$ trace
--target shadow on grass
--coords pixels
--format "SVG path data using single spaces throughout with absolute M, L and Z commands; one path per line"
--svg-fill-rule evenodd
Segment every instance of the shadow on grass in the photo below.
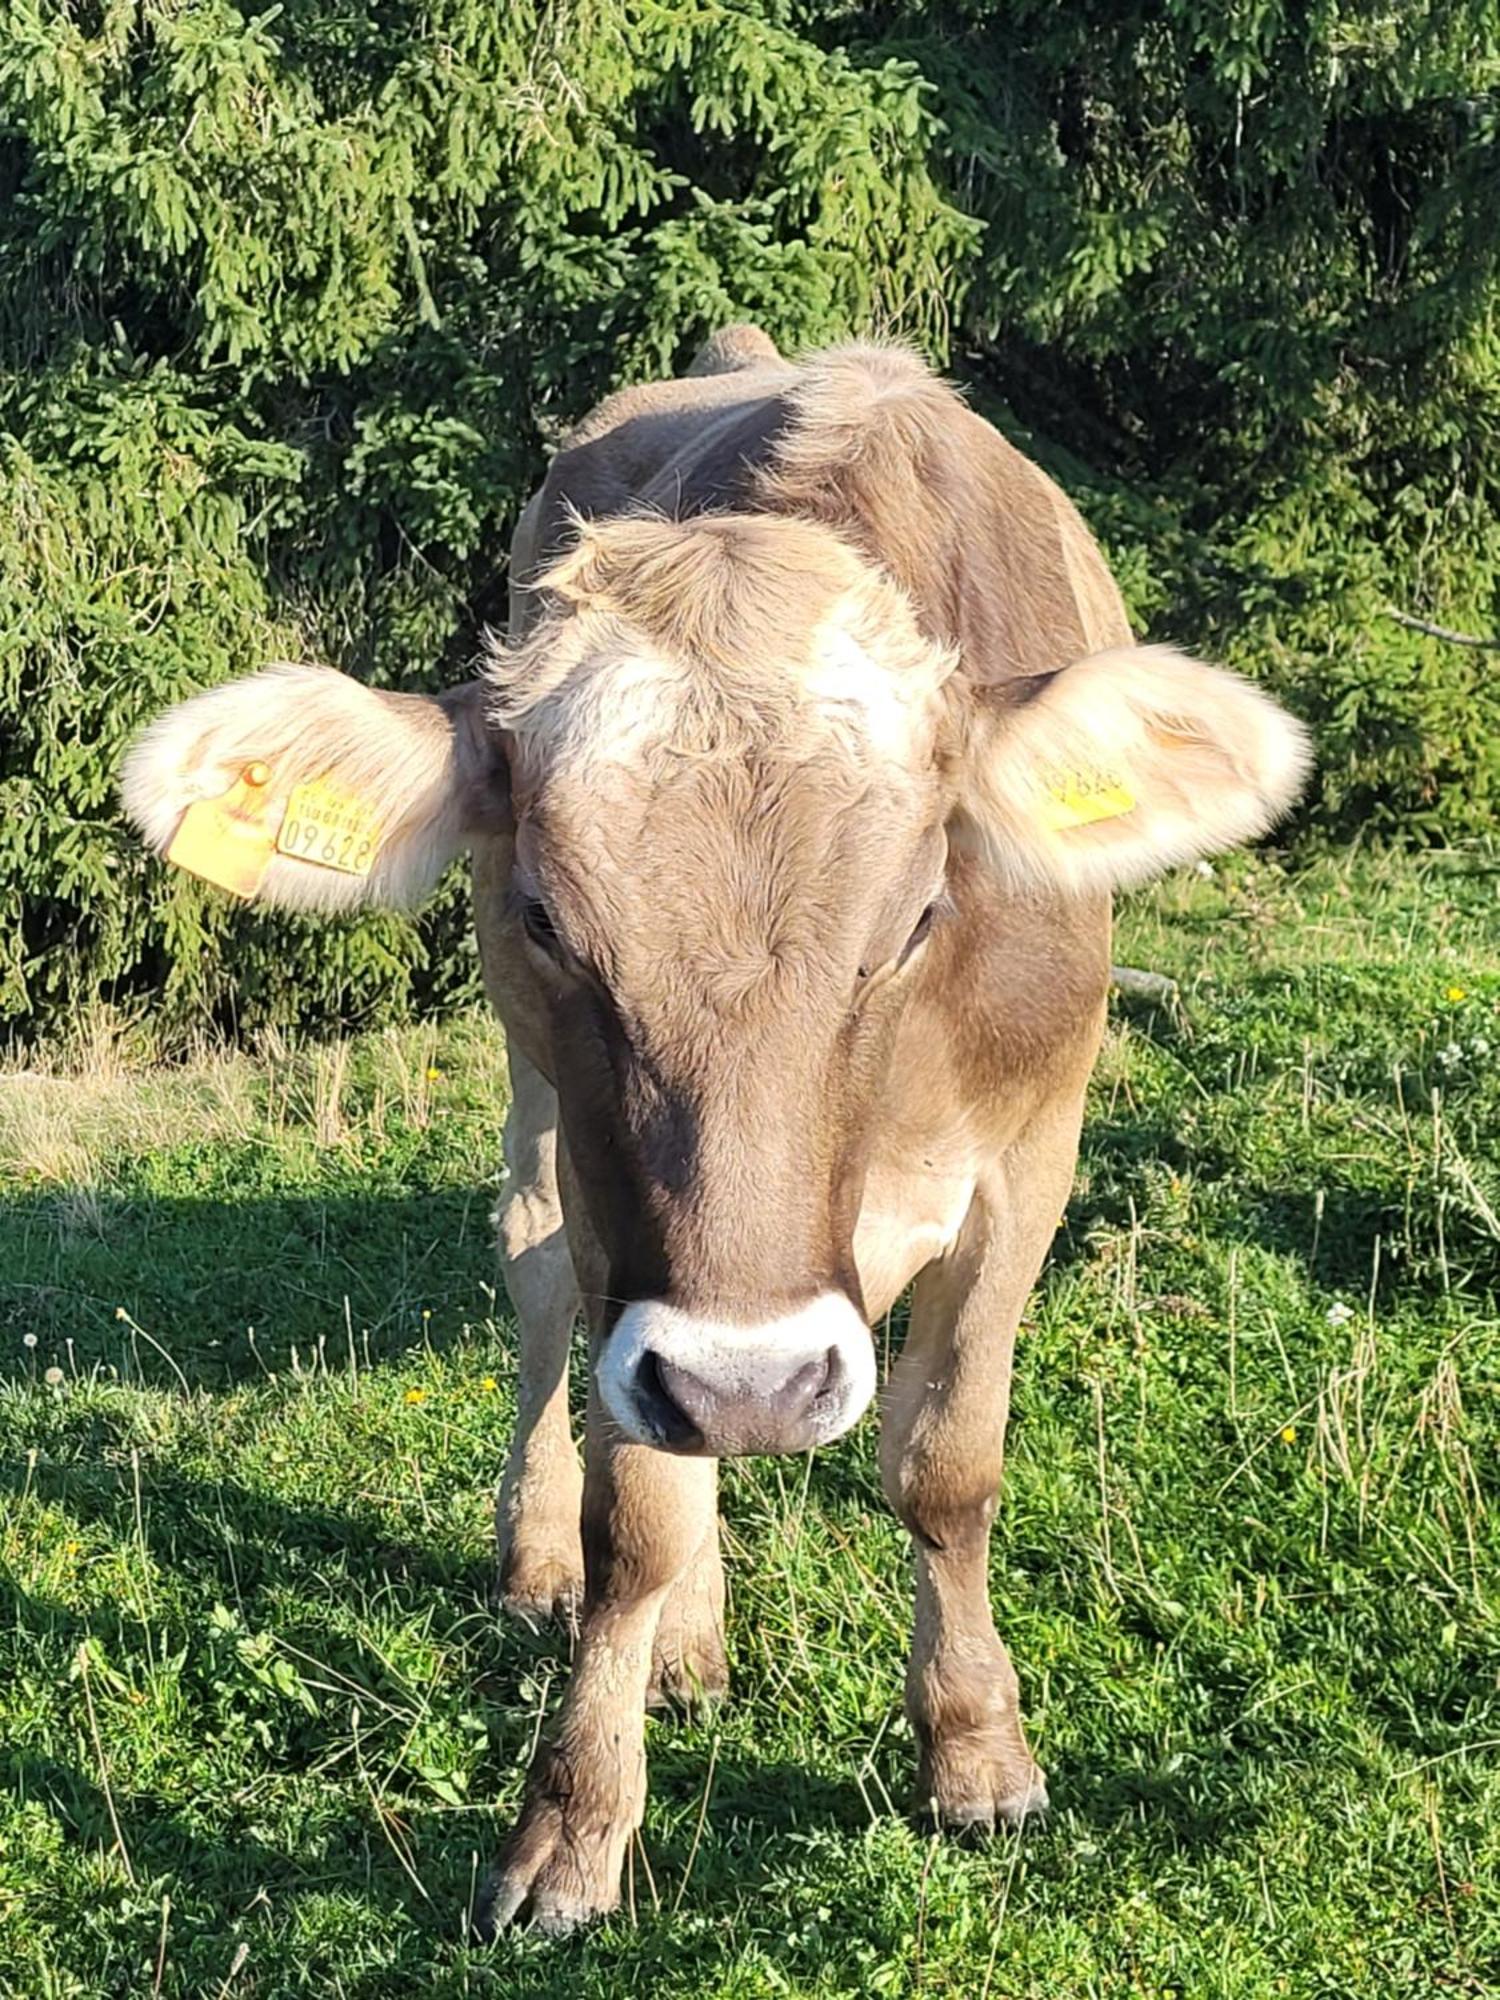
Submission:
M 485 1765 L 490 1794 L 509 1803 L 471 1816 L 413 1813 L 417 1865 L 434 1907 L 428 1910 L 397 1861 L 376 1807 L 329 1786 L 316 1830 L 293 1852 L 259 1843 L 233 1801 L 214 1800 L 212 1820 L 159 1796 L 116 1799 L 126 1843 L 141 1879 L 195 1880 L 198 1892 L 226 1911 L 243 1911 L 263 1889 L 289 1897 L 358 1885 L 381 1906 L 446 1932 L 469 1896 L 475 1848 L 488 1860 L 516 1794 L 535 1711 L 518 1689 L 541 1658 L 559 1659 L 560 1638 L 495 1625 L 487 1610 L 488 1565 L 444 1552 L 442 1528 L 408 1538 L 392 1532 L 389 1511 L 293 1502 L 241 1480 L 202 1478 L 150 1462 L 139 1511 L 128 1450 L 106 1411 L 78 1407 L 70 1460 L 0 1468 L 0 1483 L 57 1503 L 123 1542 L 139 1536 L 155 1563 L 180 1577 L 195 1606 L 228 1605 L 376 1697 L 401 1705 L 410 1689 L 319 1610 L 349 1590 L 388 1597 L 391 1612 L 416 1619 L 441 1600 L 474 1656 L 474 1686 L 491 1734 Z M 323 1339 L 334 1367 L 352 1338 L 357 1366 L 391 1360 L 425 1339 L 440 1351 L 493 1306 L 494 1264 L 484 1197 L 454 1193 L 207 1198 L 37 1193 L 0 1203 L 0 1375 L 25 1378 L 55 1364 L 85 1374 L 98 1363 L 132 1380 L 220 1393 L 288 1364 L 293 1345 L 309 1363 Z M 692 1869 L 694 1904 L 727 1907 L 783 1878 L 796 1841 L 824 1832 L 849 1835 L 870 1822 L 855 1778 L 828 1779 L 781 1759 L 728 1752 L 717 1761 L 710 1821 Z M 1258 1819 L 1245 1765 L 1226 1758 L 1188 1774 L 1054 1766 L 1054 1793 L 1064 1812 L 1115 1838 L 1167 1847 L 1238 1837 Z M 81 1850 L 112 1844 L 108 1802 L 84 1771 L 16 1744 L 0 1762 L 0 1784 L 48 1802 Z M 1123 1186 L 1146 1161 L 1186 1158 L 1165 1122 L 1096 1122 L 1085 1143 L 1101 1193 L 1080 1213 L 1079 1241 L 1093 1221 L 1128 1222 Z M 117 1607 L 97 1619 L 16 1591 L 0 1599 L 0 1616 L 14 1629 L 72 1651 L 91 1634 L 113 1649 L 121 1632 Z M 678 1746 L 664 1729 L 652 1729 L 655 1795 L 685 1807 L 702 1795 L 707 1757 L 700 1738 Z M 868 1459 L 847 1451 L 815 1460 L 811 1492 L 822 1502 L 883 1505 Z M 276 1760 L 285 1776 L 303 1773 L 331 1749 L 326 1722 L 286 1720 Z M 694 1815 L 683 1813 L 684 1833 L 651 1853 L 665 1887 L 659 1935 L 688 1860 Z M 1264 1223 L 1305 1255 L 1312 1197 L 1291 1189 Z M 526 1991 L 567 1993 L 584 1944 L 562 1947 Z M 903 1800 L 912 1785 L 906 1755 L 892 1748 L 888 1790 Z M 1196 1155 L 1195 1172 L 1227 1173 L 1231 1163 Z M 1325 1240 L 1334 1240 L 1341 1216 L 1325 1207 Z M 1046 1831 L 1031 1851 L 1046 1866 Z
M 96 1365 L 113 1367 L 127 1381 L 209 1389 L 290 1367 L 293 1346 L 304 1366 L 317 1364 L 320 1343 L 331 1368 L 388 1358 L 424 1341 L 437 1349 L 455 1340 L 464 1324 L 494 1313 L 498 1280 L 485 1193 L 480 1189 L 403 1195 L 287 1196 L 238 1200 L 146 1195 L 137 1198 L 89 1191 L 43 1192 L 0 1200 L 0 1378 L 25 1379 L 52 1365 L 80 1375 Z
M 1408 1190 L 1395 1184 L 1386 1189 L 1343 1183 L 1323 1167 L 1304 1182 L 1258 1187 L 1242 1161 L 1198 1138 L 1190 1146 L 1165 1122 L 1130 1118 L 1093 1120 L 1085 1126 L 1079 1160 L 1080 1190 L 1069 1200 L 1066 1229 L 1053 1246 L 1047 1267 L 1064 1270 L 1088 1258 L 1090 1233 L 1100 1228 L 1124 1232 L 1150 1201 L 1144 1170 L 1161 1165 L 1193 1177 L 1214 1237 L 1225 1244 L 1255 1245 L 1299 1262 L 1313 1282 L 1332 1289 L 1367 1289 L 1377 1240 L 1387 1245 L 1401 1240 L 1410 1225 Z M 1380 1282 L 1388 1290 L 1411 1281 L 1387 1259 Z
M 165 1885 L 175 1903 L 207 1906 L 229 1920 L 265 1897 L 283 1917 L 304 1897 L 352 1894 L 416 1930 L 454 1937 L 474 1886 L 475 1855 L 487 1867 L 514 1813 L 536 1713 L 521 1684 L 545 1658 L 555 1701 L 566 1646 L 554 1631 L 535 1635 L 493 1619 L 486 1604 L 487 1570 L 400 1543 L 362 1513 L 286 1503 L 244 1486 L 153 1473 L 139 1517 L 130 1483 L 102 1467 L 28 1467 L 30 1490 L 118 1533 L 139 1535 L 156 1564 L 173 1569 L 195 1604 L 239 1604 L 251 1630 L 273 1621 L 279 1648 L 317 1663 L 319 1680 L 333 1687 L 316 1716 L 279 1706 L 265 1711 L 275 1738 L 257 1751 L 261 1786 L 301 1782 L 348 1752 L 343 1710 L 354 1697 L 368 1713 L 411 1710 L 413 1687 L 380 1652 L 319 1617 L 318 1606 L 361 1582 L 393 1616 L 410 1621 L 436 1609 L 445 1647 L 462 1646 L 489 1738 L 469 1809 L 445 1813 L 410 1770 L 384 1769 L 381 1801 L 325 1784 L 289 1822 L 298 1830 L 281 1846 L 257 1838 L 254 1789 L 228 1792 L 187 1765 L 155 1793 L 114 1785 L 113 1808 L 139 1883 Z M 671 1813 L 672 1833 L 651 1835 L 649 1858 L 661 1908 L 638 1870 L 635 1948 L 669 1953 L 687 1967 L 702 1950 L 699 1931 L 677 1934 L 670 1921 L 678 1886 L 691 1868 L 693 1910 L 730 1912 L 756 1897 L 784 1894 L 788 1872 L 808 1841 L 857 1837 L 872 1821 L 851 1748 L 848 1775 L 833 1775 L 727 1740 L 716 1757 L 701 1841 L 695 1830 L 710 1763 L 704 1732 L 655 1723 L 649 1736 L 652 1796 Z M 1253 1758 L 1214 1751 L 1183 1772 L 1054 1760 L 1051 1777 L 1063 1820 L 1154 1856 L 1246 1837 L 1259 1823 Z M 75 1760 L 13 1742 L 0 1757 L 0 1786 L 46 1804 L 80 1855 L 110 1850 L 115 1838 L 109 1803 L 89 1766 L 81 1687 L 76 1701 Z M 78 1612 L 0 1581 L 0 1621 L 60 1674 L 85 1637 L 95 1637 L 113 1662 L 140 1655 L 122 1642 L 120 1604 Z M 189 1634 L 158 1618 L 154 1636 L 162 1652 L 188 1647 L 179 1697 L 191 1707 L 220 1701 L 226 1676 L 234 1698 L 233 1635 L 221 1659 L 197 1620 Z M 568 1978 L 595 1948 L 586 1936 L 527 1959 L 527 1993 L 569 1993 Z M 913 1794 L 912 1745 L 894 1740 L 879 1751 L 879 1783 L 900 1806 Z M 1067 1865 L 1045 1825 L 1028 1838 L 1028 1860 L 1040 1869 Z M 1192 1670 L 1208 1686 L 1216 1663 L 1210 1647 Z M 1243 1707 L 1244 1689 L 1223 1688 L 1226 1711 Z M 887 1947 L 901 1949 L 903 1916 L 895 1913 Z M 1145 1744 L 1120 1743 L 1121 1759 L 1146 1756 Z M 618 1930 L 598 1948 L 619 1952 Z
M 0 1490 L 61 1506 L 80 1526 L 102 1525 L 118 1543 L 138 1543 L 155 1562 L 189 1580 L 196 1594 L 212 1593 L 220 1602 L 248 1605 L 259 1596 L 326 1585 L 333 1578 L 365 1578 L 408 1595 L 411 1611 L 438 1591 L 482 1598 L 489 1585 L 490 1568 L 456 1552 L 446 1556 L 439 1536 L 428 1542 L 392 1534 L 389 1516 L 374 1507 L 347 1511 L 295 1501 L 233 1479 L 197 1478 L 158 1464 L 60 1462 L 39 1456 L 24 1463 L 0 1461 Z M 122 1455 L 109 1443 L 104 1450 L 118 1460 Z M 107 1428 L 92 1426 L 96 1436 L 108 1437 Z M 496 1470 L 503 1442 L 497 1438 Z

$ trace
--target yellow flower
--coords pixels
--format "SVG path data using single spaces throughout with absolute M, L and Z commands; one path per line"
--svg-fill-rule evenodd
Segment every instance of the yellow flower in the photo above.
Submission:
M 425 1401 L 428 1393 L 425 1389 L 418 1387 L 410 1387 L 404 1393 L 404 1401 L 409 1405 L 419 1405 Z
M 431 1083 L 441 1081 L 444 1074 L 440 1068 L 430 1065 L 425 1072 L 426 1080 Z
M 82 1545 L 78 1540 L 71 1540 L 65 1544 L 65 1553 L 70 1557 L 75 1556 L 80 1552 Z
M 496 1391 L 498 1386 L 496 1378 L 490 1374 L 482 1379 L 480 1386 L 482 1393 L 492 1393 Z
M 1446 990 L 1445 997 L 1451 1003 L 1456 1004 L 1462 1002 L 1467 996 L 1466 989 L 1457 985 L 1449 985 Z
M 1295 1441 L 1296 1435 L 1296 1429 L 1294 1425 L 1288 1424 L 1281 1429 L 1280 1436 L 1283 1443 L 1289 1445 Z

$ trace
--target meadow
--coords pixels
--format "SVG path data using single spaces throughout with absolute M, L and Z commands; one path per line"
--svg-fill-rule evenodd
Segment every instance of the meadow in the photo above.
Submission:
M 1266 857 L 1179 876 L 1125 906 L 1117 956 L 1178 980 L 1176 1005 L 1115 1000 L 1075 1192 L 1024 1329 L 991 1582 L 1055 1805 L 1044 1828 L 975 1846 L 938 1839 L 909 1814 L 912 1744 L 900 1712 L 909 1563 L 878 1489 L 872 1424 L 813 1459 L 725 1467 L 733 1701 L 702 1721 L 648 1724 L 652 1792 L 621 1915 L 579 1939 L 466 1945 L 467 1913 L 566 1669 L 566 1638 L 504 1623 L 491 1605 L 490 1499 L 511 1411 L 513 1338 L 489 1243 L 505 1073 L 498 1029 L 482 1015 L 340 1041 L 158 1051 L 147 1025 L 82 1019 L 66 1045 L 0 1072 L 0 1993 L 38 2000 L 77 1996 L 569 1996 L 949 1995 L 962 2000 L 1230 2000 L 1484 1994 L 1500 1984 L 1500 1304 L 1500 869 L 1491 857 L 1311 859 L 1291 874 Z

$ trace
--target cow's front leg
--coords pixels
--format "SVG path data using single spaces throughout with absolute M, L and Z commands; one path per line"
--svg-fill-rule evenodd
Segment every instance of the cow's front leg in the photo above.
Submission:
M 905 1699 L 919 1747 L 918 1802 L 951 1828 L 1015 1824 L 1047 1804 L 1044 1775 L 1030 1753 L 1023 1725 L 1016 1672 L 992 1621 L 987 1578 L 988 1542 L 1002 1471 L 1014 1337 L 1021 1311 L 1050 1243 L 1073 1171 L 1078 1123 L 1076 1108 L 1014 1148 L 984 1180 L 952 1252 L 917 1278 L 908 1337 L 888 1388 L 882 1435 L 882 1472 L 887 1497 L 913 1537 L 916 1571 L 914 1636 Z
M 618 1906 L 625 1852 L 643 1814 L 645 1794 L 644 1720 L 659 1618 L 671 1590 L 704 1546 L 715 1519 L 716 1461 L 672 1456 L 620 1440 L 591 1393 L 584 1494 L 585 1599 L 578 1649 L 557 1724 L 532 1764 L 519 1820 L 491 1879 L 477 1928 L 484 1937 L 521 1915 L 552 1933 L 564 1931 Z
M 711 1524 L 704 1542 L 667 1594 L 658 1625 L 647 1699 L 649 1706 L 691 1712 L 713 1707 L 729 1692 L 729 1672 L 724 1625 L 726 1590 L 715 1499 Z
M 517 1318 L 519 1349 L 516 1426 L 495 1503 L 498 1589 L 506 1610 L 534 1621 L 554 1616 L 571 1623 L 582 1595 L 583 1565 L 580 1531 L 582 1477 L 569 1419 L 568 1362 L 580 1295 L 564 1227 L 558 1176 L 557 1100 L 552 1088 L 514 1044 L 508 1053 L 513 1091 L 503 1139 L 508 1179 L 495 1216 L 502 1270 Z

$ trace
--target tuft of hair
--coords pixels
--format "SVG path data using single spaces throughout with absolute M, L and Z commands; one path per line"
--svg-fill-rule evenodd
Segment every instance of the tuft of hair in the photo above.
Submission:
M 1074 893 L 1139 884 L 1172 866 L 1258 838 L 1279 821 L 1298 797 L 1313 761 L 1306 729 L 1266 694 L 1234 673 L 1200 663 L 1166 646 L 1115 648 L 1069 665 L 1025 692 L 997 690 L 1002 706 L 966 689 L 961 793 L 964 824 L 1000 872 L 1017 887 L 1049 886 Z M 1057 789 L 1079 778 L 1115 783 L 1135 801 L 1130 809 L 1083 824 L 1056 826 L 1051 809 Z
M 797 383 L 786 392 L 790 420 L 778 439 L 774 461 L 761 476 L 783 491 L 796 485 L 801 474 L 810 472 L 821 478 L 830 463 L 846 466 L 868 455 L 909 454 L 935 428 L 948 422 L 958 391 L 936 374 L 914 349 L 901 343 L 864 340 L 835 345 L 800 360 Z
M 328 779 L 377 808 L 381 828 L 377 855 L 367 877 L 345 874 L 276 852 L 256 901 L 302 910 L 341 911 L 371 903 L 412 905 L 428 893 L 447 864 L 470 841 L 474 820 L 473 754 L 461 690 L 442 698 L 376 692 L 327 667 L 280 663 L 193 697 L 168 711 L 136 737 L 121 768 L 121 796 L 126 813 L 155 853 L 165 854 L 189 804 L 224 795 L 249 764 L 263 762 L 271 772 L 266 794 L 269 823 L 274 827 L 293 787 L 308 780 Z
M 576 545 L 537 580 L 550 607 L 518 647 L 495 646 L 489 667 L 495 721 L 528 747 L 606 759 L 650 753 L 733 754 L 752 744 L 810 745 L 820 737 L 813 718 L 834 724 L 853 746 L 869 741 L 900 754 L 900 711 L 924 702 L 953 669 L 953 655 L 923 638 L 904 593 L 835 534 L 815 523 L 788 517 L 746 514 L 698 515 L 683 522 L 637 513 L 596 523 L 578 520 Z

